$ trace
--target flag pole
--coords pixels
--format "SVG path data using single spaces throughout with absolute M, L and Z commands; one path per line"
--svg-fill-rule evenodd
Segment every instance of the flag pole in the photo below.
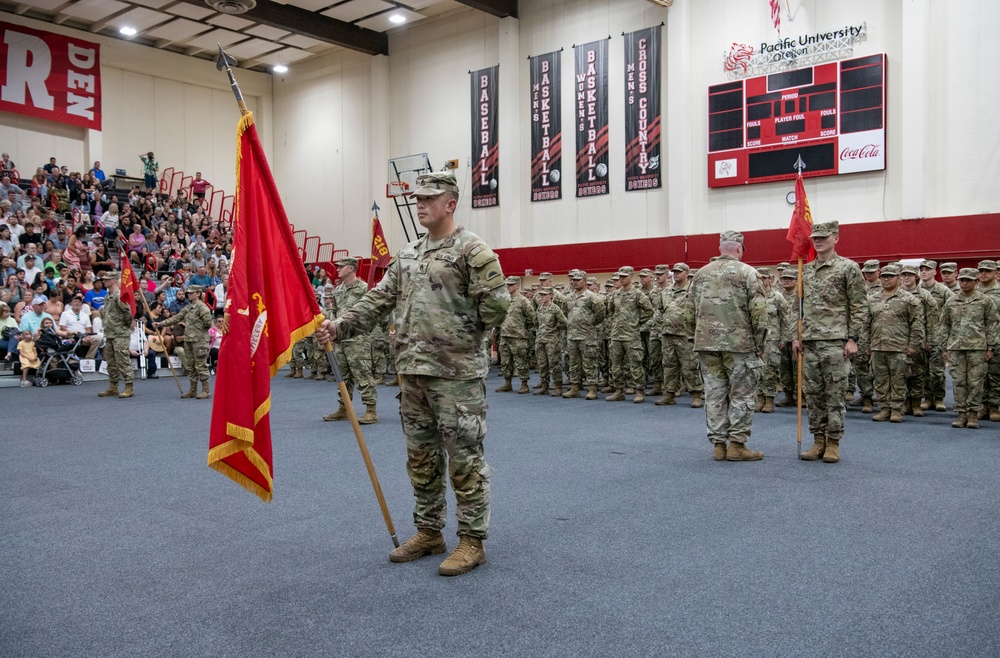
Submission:
M 248 115 L 249 111 L 246 105 L 240 89 L 230 65 L 237 65 L 237 61 L 223 51 L 221 44 L 217 44 L 219 51 L 216 63 L 217 70 L 221 70 L 225 69 L 229 78 L 232 89 L 242 116 Z
M 799 254 L 797 261 L 797 293 L 798 303 L 797 338 L 799 349 L 797 368 L 797 452 L 801 456 L 802 438 L 803 377 L 803 367 L 804 347 L 802 339 L 804 314 L 803 267 L 802 258 Z M 807 167 L 799 154 L 793 166 L 798 172 L 799 180 L 802 176 L 802 170 Z M 796 198 L 796 204 L 803 203 L 800 199 Z

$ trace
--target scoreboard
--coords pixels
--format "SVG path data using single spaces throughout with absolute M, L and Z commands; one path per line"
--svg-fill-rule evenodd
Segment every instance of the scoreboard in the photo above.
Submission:
M 886 54 L 880 54 L 760 76 L 709 87 L 708 183 L 711 188 L 793 179 L 798 175 L 794 165 L 800 155 L 805 165 L 803 177 L 842 174 L 885 169 L 886 81 Z

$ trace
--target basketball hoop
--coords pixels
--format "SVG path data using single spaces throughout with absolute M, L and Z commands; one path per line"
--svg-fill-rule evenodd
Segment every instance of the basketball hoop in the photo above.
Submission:
M 387 198 L 390 198 L 406 196 L 410 194 L 409 185 L 406 181 L 391 181 L 387 184 L 386 193 Z

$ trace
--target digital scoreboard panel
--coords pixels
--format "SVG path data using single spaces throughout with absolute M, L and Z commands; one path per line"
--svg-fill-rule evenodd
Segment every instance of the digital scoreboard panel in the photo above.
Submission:
M 794 166 L 799 156 L 806 165 L 802 176 L 823 176 L 885 169 L 886 79 L 886 54 L 879 54 L 761 76 L 709 87 L 708 185 L 713 188 L 794 179 L 798 175 Z

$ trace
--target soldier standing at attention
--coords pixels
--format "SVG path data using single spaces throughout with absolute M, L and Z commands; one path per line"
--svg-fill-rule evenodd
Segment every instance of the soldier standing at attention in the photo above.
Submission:
M 692 393 L 691 408 L 700 408 L 703 404 L 704 386 L 692 347 L 695 327 L 694 308 L 689 293 L 690 288 L 689 265 L 681 262 L 672 267 L 673 285 L 662 292 L 660 333 L 663 373 L 663 396 L 654 403 L 658 405 L 676 405 L 676 395 L 682 386 Z
M 104 332 L 106 341 L 103 353 L 106 362 L 109 388 L 99 393 L 98 397 L 114 397 L 129 398 L 133 396 L 133 375 L 129 351 L 129 347 L 133 318 L 130 306 L 120 298 L 120 272 L 107 272 L 102 275 L 107 291 L 103 307 Z M 124 381 L 126 388 L 119 394 L 118 381 Z
M 671 284 L 670 266 L 666 264 L 656 265 L 653 271 L 655 286 L 650 295 L 650 300 L 654 310 L 654 316 L 650 323 L 650 366 L 653 378 L 653 395 L 663 395 L 662 381 L 663 371 L 661 333 L 662 309 L 663 299 L 662 295 L 663 291 L 669 288 Z
M 784 395 L 778 406 L 782 407 L 797 406 L 797 398 L 798 375 L 796 361 L 792 352 L 792 345 L 790 340 L 782 349 L 780 362 L 779 379 Z M 780 292 L 788 303 L 792 317 L 792 325 L 793 339 L 797 334 L 797 322 L 799 303 L 797 292 L 797 270 L 789 267 L 780 270 Z
M 568 355 L 570 389 L 563 394 L 564 398 L 580 398 L 581 386 L 587 386 L 586 400 L 597 400 L 599 345 L 599 328 L 605 317 L 605 305 L 603 300 L 588 287 L 596 287 L 597 279 L 587 279 L 583 272 L 578 271 L 570 276 L 571 292 L 566 296 Z
M 644 376 L 641 388 L 645 389 L 649 373 L 653 371 L 661 371 L 661 362 L 658 354 L 654 366 L 653 359 L 653 349 L 652 342 L 655 337 L 658 343 L 658 330 L 653 330 L 659 319 L 659 289 L 654 286 L 653 271 L 645 268 L 639 272 L 640 290 L 650 302 L 654 312 L 652 317 L 640 327 L 640 334 L 643 345 L 643 370 Z M 658 372 L 654 377 L 658 378 L 661 376 Z
M 859 345 L 858 352 L 853 359 L 853 364 L 856 375 L 857 385 L 860 390 L 862 413 L 873 413 L 873 407 L 874 377 L 870 346 L 861 341 Z M 883 289 L 879 279 L 880 263 L 877 259 L 865 261 L 862 267 L 862 273 L 869 295 L 881 295 Z
M 774 399 L 778 382 L 780 366 L 780 353 L 783 346 L 791 341 L 793 336 L 791 310 L 783 295 L 772 287 L 773 280 L 770 268 L 762 267 L 757 269 L 763 281 L 767 303 L 767 316 L 771 323 L 770 339 L 762 356 L 764 366 L 754 410 L 766 413 L 774 413 Z
M 953 380 L 955 407 L 959 417 L 951 424 L 956 428 L 978 428 L 978 411 L 982 405 L 984 384 L 988 374 L 988 364 L 994 360 L 994 351 L 1000 343 L 1000 315 L 994 302 L 976 288 L 979 272 L 972 268 L 963 268 L 958 276 L 961 291 L 945 303 L 941 318 L 943 354 L 943 359 L 949 364 Z
M 505 381 L 495 392 L 512 392 L 512 380 L 515 375 L 521 379 L 521 386 L 517 393 L 524 394 L 531 392 L 528 385 L 529 373 L 529 336 L 536 323 L 536 317 L 533 301 L 520 293 L 520 279 L 514 276 L 506 277 L 505 282 L 510 301 L 508 310 L 500 328 L 500 352 L 501 368 Z
M 501 324 L 510 302 L 497 256 L 478 236 L 455 224 L 454 213 L 458 204 L 459 188 L 453 173 L 439 172 L 418 176 L 414 193 L 419 221 L 428 233 L 399 251 L 381 282 L 335 321 L 325 321 L 318 330 L 320 340 L 341 339 L 366 332 L 396 308 L 397 371 L 401 377 L 400 413 L 407 444 L 407 468 L 416 499 L 414 517 L 417 533 L 389 554 L 391 562 L 407 562 L 447 550 L 442 533 L 447 509 L 445 477 L 449 473 L 457 504 L 459 545 L 439 567 L 439 574 L 446 576 L 464 574 L 486 561 L 483 542 L 487 537 L 490 518 L 490 468 L 484 460 L 483 444 L 486 431 L 485 379 L 489 368 L 489 353 L 486 338 L 492 328 Z
M 694 351 L 698 353 L 705 390 L 705 402 L 708 439 L 713 445 L 713 458 L 718 461 L 751 461 L 763 459 L 763 452 L 748 450 L 745 446 L 752 429 L 754 399 L 763 366 L 761 358 L 769 338 L 769 322 L 766 316 L 766 300 L 763 284 L 756 270 L 740 261 L 744 252 L 744 239 L 741 233 L 727 230 L 720 235 L 720 257 L 699 270 L 691 284 L 689 293 L 694 307 Z
M 906 387 L 907 361 L 922 350 L 925 339 L 923 311 L 919 300 L 901 289 L 899 282 L 899 266 L 887 265 L 880 273 L 881 293 L 872 292 L 868 297 L 868 306 L 861 338 L 863 344 L 870 346 L 876 396 L 881 410 L 871 420 L 878 422 L 888 421 L 896 423 L 902 422 L 903 408 L 907 393 Z M 801 456 L 806 460 L 814 460 L 821 457 L 823 451 L 815 446 Z
M 339 406 L 336 411 L 323 417 L 323 421 L 335 421 L 349 418 L 346 407 L 353 398 L 354 387 L 356 383 L 367 412 L 358 420 L 359 424 L 372 424 L 378 422 L 377 411 L 377 389 L 372 372 L 372 350 L 370 333 L 360 333 L 336 342 L 336 358 L 350 398 L 349 402 L 339 399 Z M 336 262 L 339 282 L 332 293 L 332 302 L 329 308 L 335 318 L 343 316 L 368 290 L 366 283 L 356 276 L 358 261 L 352 257 L 345 257 Z M 322 342 L 317 339 L 317 346 Z
M 928 365 L 925 374 L 925 398 L 920 407 L 924 410 L 932 409 L 943 412 L 947 410 L 944 400 L 945 392 L 945 378 L 944 365 L 941 353 L 942 349 L 939 324 L 934 325 L 932 335 L 927 335 L 927 341 L 930 346 L 928 357 Z M 932 295 L 936 303 L 938 317 L 943 309 L 945 303 L 953 294 L 951 290 L 942 283 L 936 281 L 937 262 L 933 260 L 924 260 L 919 267 L 920 286 Z
M 953 262 L 942 263 L 939 269 L 941 273 L 942 283 L 954 294 L 959 294 L 961 291 L 957 278 L 957 263 Z
M 614 392 L 604 400 L 609 401 L 624 401 L 627 386 L 635 389 L 634 403 L 644 403 L 645 373 L 642 365 L 643 349 L 640 327 L 650 319 L 654 312 L 649 300 L 644 293 L 633 285 L 632 277 L 635 270 L 630 266 L 623 266 L 618 271 L 620 287 L 611 297 L 609 311 L 611 316 L 610 339 L 610 348 L 611 376 Z
M 1000 359 L 989 361 L 987 375 L 983 395 L 983 405 L 978 411 L 978 420 L 987 419 L 994 422 L 1000 421 L 1000 371 Z M 979 279 L 978 290 L 994 302 L 1000 310 L 1000 287 L 997 283 L 997 265 L 996 261 L 988 259 L 978 262 Z
M 924 394 L 928 358 L 931 347 L 938 334 L 939 318 L 937 303 L 930 293 L 917 284 L 917 267 L 912 265 L 904 265 L 899 267 L 901 288 L 916 298 L 922 304 L 925 342 L 917 353 L 907 357 L 909 365 L 907 376 L 908 397 L 904 405 L 904 415 L 925 416 L 920 402 Z
M 559 305 L 552 301 L 553 290 L 550 286 L 541 287 L 536 298 L 540 301 L 536 313 L 537 332 L 536 337 L 536 360 L 541 380 L 541 386 L 535 395 L 549 395 L 549 383 L 550 375 L 553 382 L 552 396 L 562 396 L 562 390 L 561 351 L 562 353 L 561 337 L 566 324 L 566 318 Z
M 189 285 L 186 291 L 188 303 L 181 311 L 167 320 L 154 323 L 157 328 L 171 326 L 180 322 L 185 324 L 184 343 L 185 347 L 182 360 L 182 365 L 189 379 L 189 391 L 180 397 L 185 398 L 210 399 L 208 362 L 209 344 L 208 330 L 212 325 L 212 313 L 208 306 L 201 299 L 203 288 L 197 285 Z M 198 393 L 198 382 L 201 382 L 201 394 Z
M 857 264 L 837 254 L 835 248 L 839 238 L 839 222 L 833 221 L 813 225 L 812 238 L 817 257 L 803 267 L 803 320 L 802 343 L 793 340 L 793 352 L 803 359 L 803 387 L 809 414 L 809 428 L 814 437 L 814 450 L 823 450 L 823 461 L 830 463 L 839 462 L 839 443 L 844 432 L 845 396 L 851 357 L 857 352 L 859 336 L 863 324 L 867 297 L 866 288 Z

